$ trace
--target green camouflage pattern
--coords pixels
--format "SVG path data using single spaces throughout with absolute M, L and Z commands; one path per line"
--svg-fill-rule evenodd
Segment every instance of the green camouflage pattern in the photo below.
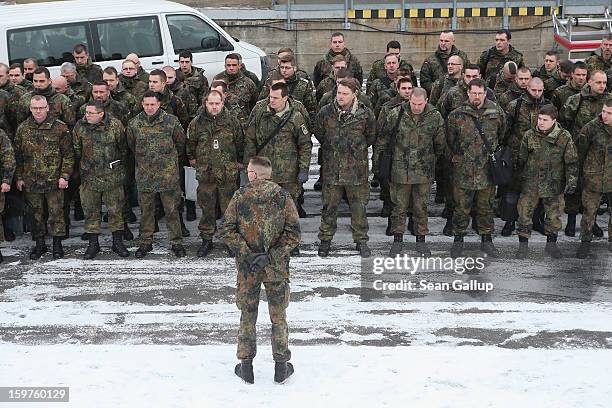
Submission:
M 552 92 L 551 103 L 558 109 L 559 113 L 569 98 L 571 96 L 580 93 L 581 88 L 576 85 L 571 78 L 566 84 L 559 87 Z
M 366 85 L 366 94 L 370 95 L 369 94 L 372 87 L 377 79 L 383 80 L 387 78 L 387 74 L 384 67 L 384 59 L 379 59 L 374 62 L 370 70 Z M 399 62 L 399 69 L 404 69 L 409 71 L 409 76 L 411 79 L 413 84 L 417 84 L 417 78 L 413 66 L 405 60 L 401 59 Z
M 70 89 L 78 96 L 86 100 L 91 97 L 91 92 L 93 87 L 91 83 L 86 80 L 85 78 L 78 74 L 74 82 L 69 84 Z
M 558 71 L 554 71 L 544 82 L 544 95 L 547 99 L 551 99 L 555 91 L 568 83 L 568 80 L 562 79 L 559 75 Z
M 44 90 L 34 90 L 25 94 L 20 98 L 17 119 L 18 123 L 24 122 L 30 115 L 30 104 L 31 100 L 34 95 L 40 95 L 45 97 L 49 106 L 49 114 L 61 119 L 70 128 L 72 128 L 76 122 L 76 118 L 75 111 L 68 97 L 55 91 L 50 85 L 49 87 Z
M 83 78 L 90 83 L 97 81 L 102 80 L 103 70 L 99 65 L 91 63 L 93 62 L 89 58 L 86 65 L 81 65 L 75 64 L 78 75 Z
M 452 77 L 447 74 L 435 81 L 431 88 L 428 92 L 429 95 L 428 102 L 434 106 L 436 106 L 439 100 L 443 98 L 450 89 L 458 84 L 458 81 L 462 81 L 461 77 L 458 79 Z
M 208 93 L 209 87 L 209 83 L 204 73 L 205 69 L 193 66 L 191 72 L 188 74 L 183 73 L 184 79 L 184 85 L 195 98 L 196 102 L 196 105 L 200 105 L 202 103 L 203 99 Z M 181 70 L 178 68 L 177 72 Z
M 120 82 L 123 86 L 127 92 L 131 93 L 139 101 L 144 92 L 148 90 L 148 74 L 146 81 L 139 79 L 138 75 L 130 78 L 120 74 L 119 77 Z
M 479 65 L 482 78 L 486 81 L 489 86 L 494 86 L 499 72 L 503 69 L 504 64 L 509 61 L 514 61 L 519 69 L 524 66 L 523 58 L 523 54 L 511 45 L 510 44 L 508 54 L 502 55 L 494 46 L 487 50 L 483 51 L 479 59 L 478 64 Z
M 474 211 L 479 235 L 491 235 L 494 231 L 494 214 L 493 205 L 495 193 L 495 186 L 491 185 L 482 189 L 461 188 L 457 183 L 453 183 L 453 193 L 454 203 L 452 220 L 453 230 L 453 234 L 457 236 L 465 236 L 468 225 L 470 221 L 472 212 Z
M 5 183 L 11 185 L 16 165 L 14 153 L 9 137 L 4 131 L 0 130 L 0 172 L 1 179 L 0 184 Z M 5 241 L 4 230 L 2 222 L 2 217 L 4 214 L 4 210 L 5 202 L 4 193 L 0 192 L 0 242 Z
M 521 95 L 525 94 L 526 90 L 519 88 L 517 84 L 513 81 L 508 88 L 508 90 L 502 94 L 499 98 L 497 102 L 500 107 L 508 114 L 509 110 L 509 106 L 511 102 L 521 97 Z
M 453 45 L 449 53 L 443 51 L 438 47 L 436 51 L 425 59 L 421 67 L 419 79 L 420 87 L 425 88 L 430 96 L 431 94 L 434 83 L 447 74 L 447 69 L 448 59 L 452 56 L 456 55 L 462 58 L 464 62 L 464 67 L 470 63 L 467 54 Z M 430 103 L 435 104 L 435 103 L 431 101 L 431 95 L 430 97 Z M 412 83 L 416 85 L 417 81 Z
M 328 92 L 333 91 L 336 87 L 337 82 L 335 76 L 334 78 L 333 75 L 325 78 L 320 82 L 316 89 L 316 97 L 317 103 L 319 103 L 323 96 Z
M 600 70 L 605 72 L 611 68 L 612 68 L 612 59 L 606 60 L 603 58 L 601 48 L 600 48 L 591 53 L 593 54 L 584 60 L 584 61 L 587 66 L 588 74 L 596 70 Z
M 369 238 L 368 234 L 369 228 L 366 209 L 370 194 L 370 186 L 366 179 L 366 182 L 359 184 L 343 185 L 323 183 L 322 190 L 322 198 L 323 206 L 321 214 L 321 220 L 318 237 L 322 241 L 331 241 L 337 230 L 337 212 L 343 196 L 345 193 L 351 213 L 351 227 L 352 237 L 354 242 L 367 242 Z
M 370 100 L 370 106 L 377 106 L 378 101 L 381 95 L 388 91 L 392 87 L 396 85 L 393 80 L 385 76 L 384 78 L 376 78 L 370 86 L 368 92 L 367 90 L 366 95 Z
M 333 90 L 325 93 L 319 102 L 318 108 L 319 112 L 324 106 L 332 103 L 335 101 L 337 88 L 334 86 Z M 372 109 L 372 105 L 370 100 L 365 94 L 358 90 L 357 97 L 360 103 L 371 109 Z
M 584 189 L 582 192 L 582 216 L 580 226 L 581 230 L 580 237 L 581 241 L 592 241 L 593 236 L 592 232 L 592 228 L 595 222 L 600 205 L 601 197 L 602 196 L 601 192 Z M 608 206 L 607 212 L 609 216 L 608 227 L 608 241 L 612 243 L 612 206 Z M 612 202 L 612 193 L 605 193 L 607 197 L 608 203 Z
M 230 76 L 225 71 L 220 74 L 222 80 L 224 80 L 228 85 L 228 94 L 234 95 L 237 99 L 237 103 L 240 107 L 244 115 L 248 117 L 258 100 L 259 92 L 255 83 L 241 72 Z
M 180 200 L 180 189 L 178 181 L 172 190 L 166 190 L 157 192 L 142 191 L 140 183 L 138 186 L 138 200 L 141 211 L 139 230 L 139 239 L 140 245 L 145 245 L 152 244 L 155 227 L 155 216 L 157 203 L 159 198 L 164 211 L 166 223 L 168 230 L 168 239 L 171 245 L 177 245 L 182 243 L 182 234 L 178 208 L 178 204 Z
M 127 126 L 131 118 L 131 114 L 129 108 L 122 103 L 112 99 L 113 98 L 109 98 L 105 101 L 99 101 L 103 106 L 105 114 L 109 115 L 118 120 L 119 120 L 124 127 Z M 78 117 L 82 119 L 85 115 L 87 103 L 94 102 L 93 98 L 90 98 L 86 104 L 81 105 Z
M 451 112 L 460 107 L 468 100 L 467 90 L 467 86 L 463 80 L 460 80 L 456 86 L 450 88 L 444 96 L 442 96 L 438 102 L 437 109 L 446 120 Z M 496 98 L 494 92 L 489 88 L 486 89 L 488 101 L 496 102 Z
M 139 99 L 126 90 L 122 82 L 119 82 L 115 90 L 111 92 L 111 96 L 114 100 L 119 102 L 125 105 L 128 109 L 130 113 L 130 119 L 139 111 L 138 107 L 139 103 Z
M 22 87 L 14 85 L 9 79 L 3 86 L 0 86 L 0 90 L 4 91 L 8 93 L 9 97 L 3 110 L 6 116 L 8 122 L 9 130 L 8 135 L 11 140 L 14 138 L 14 133 L 16 130 L 19 123 L 18 120 L 19 103 L 20 99 L 26 92 Z
M 85 218 L 84 225 L 84 232 L 90 234 L 100 234 L 101 228 L 102 201 L 105 204 L 108 215 L 108 227 L 111 232 L 124 231 L 123 207 L 125 199 L 123 185 L 116 185 L 104 191 L 95 191 L 82 184 L 80 187 L 80 198 Z
M 306 108 L 309 115 L 310 116 L 314 117 L 318 110 L 317 100 L 313 88 L 311 81 L 304 78 L 299 78 L 296 74 L 286 81 L 289 90 L 289 94 L 293 99 L 302 103 Z M 270 82 L 267 81 L 263 87 L 259 96 L 259 100 L 263 100 L 269 98 L 269 88 Z
M 544 222 L 544 231 L 546 235 L 557 234 L 561 227 L 561 216 L 563 212 L 564 204 L 563 194 L 547 197 L 539 197 L 537 190 L 521 193 L 517 206 L 518 213 L 517 228 L 517 235 L 520 237 L 530 238 L 533 222 L 533 213 L 541 198 L 545 213 Z
M 570 96 L 562 108 L 559 115 L 559 120 L 563 126 L 570 131 L 572 137 L 577 138 L 580 131 L 587 123 L 599 115 L 605 102 L 610 96 L 605 92 L 601 95 L 591 95 L 590 85 L 585 85 L 578 94 Z
M 24 197 L 26 208 L 26 212 L 32 216 L 33 223 L 32 226 L 32 238 L 35 240 L 39 238 L 44 238 L 47 230 L 46 226 L 47 220 L 49 224 L 49 228 L 48 232 L 54 237 L 64 236 L 66 232 L 66 225 L 64 217 L 64 191 L 59 189 L 56 182 L 55 190 L 51 190 L 44 192 L 34 192 L 26 189 Z
M 581 130 L 577 139 L 576 145 L 580 159 L 581 183 L 584 189 L 594 192 L 605 193 L 612 192 L 612 129 L 602 121 L 600 114 L 599 116 L 587 123 Z
M 406 216 L 410 208 L 414 224 L 414 229 L 415 235 L 427 235 L 429 231 L 428 228 L 428 215 L 427 206 L 431 192 L 432 182 L 422 183 L 401 184 L 390 182 L 390 195 L 393 206 L 391 217 L 391 232 L 394 234 L 404 234 L 406 230 Z
M 314 67 L 312 79 L 315 87 L 316 88 L 323 79 L 333 75 L 333 69 L 331 61 L 337 54 L 330 49 L 323 59 L 319 60 Z M 348 48 L 346 48 L 339 54 L 343 55 L 347 63 L 347 69 L 353 74 L 353 78 L 357 80 L 359 84 L 363 84 L 363 69 L 358 59 L 350 52 Z

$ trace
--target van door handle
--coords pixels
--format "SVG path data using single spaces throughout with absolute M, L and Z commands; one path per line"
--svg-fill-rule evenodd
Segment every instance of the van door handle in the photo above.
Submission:
M 180 61 L 177 59 L 176 59 L 172 61 L 175 62 L 175 63 Z
M 155 61 L 150 64 L 154 65 L 158 65 L 163 64 L 163 61 Z

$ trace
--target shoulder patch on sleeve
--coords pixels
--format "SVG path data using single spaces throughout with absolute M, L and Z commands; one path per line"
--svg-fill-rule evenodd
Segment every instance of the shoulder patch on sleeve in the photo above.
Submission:
M 304 135 L 308 135 L 309 133 L 308 129 L 305 124 L 302 124 L 300 127 L 300 128 L 302 131 Z

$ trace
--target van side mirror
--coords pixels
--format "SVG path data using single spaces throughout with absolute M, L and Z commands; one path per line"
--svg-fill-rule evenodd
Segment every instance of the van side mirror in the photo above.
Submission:
M 227 40 L 227 38 L 222 35 L 220 35 L 219 41 L 219 45 L 217 49 L 217 50 L 222 51 L 232 51 L 234 50 L 234 46 Z

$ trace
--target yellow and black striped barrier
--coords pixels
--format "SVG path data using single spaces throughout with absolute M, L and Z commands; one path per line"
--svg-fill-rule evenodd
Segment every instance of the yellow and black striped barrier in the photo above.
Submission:
M 417 9 L 359 9 L 361 10 L 352 9 L 348 10 L 348 19 L 385 19 L 412 18 L 451 18 L 455 15 L 453 8 L 421 8 Z M 507 8 L 506 16 L 551 16 L 555 11 L 559 14 L 561 8 L 546 6 L 540 7 L 515 7 Z M 460 18 L 465 17 L 503 17 L 504 7 L 492 7 L 488 8 L 456 8 L 456 17 Z

